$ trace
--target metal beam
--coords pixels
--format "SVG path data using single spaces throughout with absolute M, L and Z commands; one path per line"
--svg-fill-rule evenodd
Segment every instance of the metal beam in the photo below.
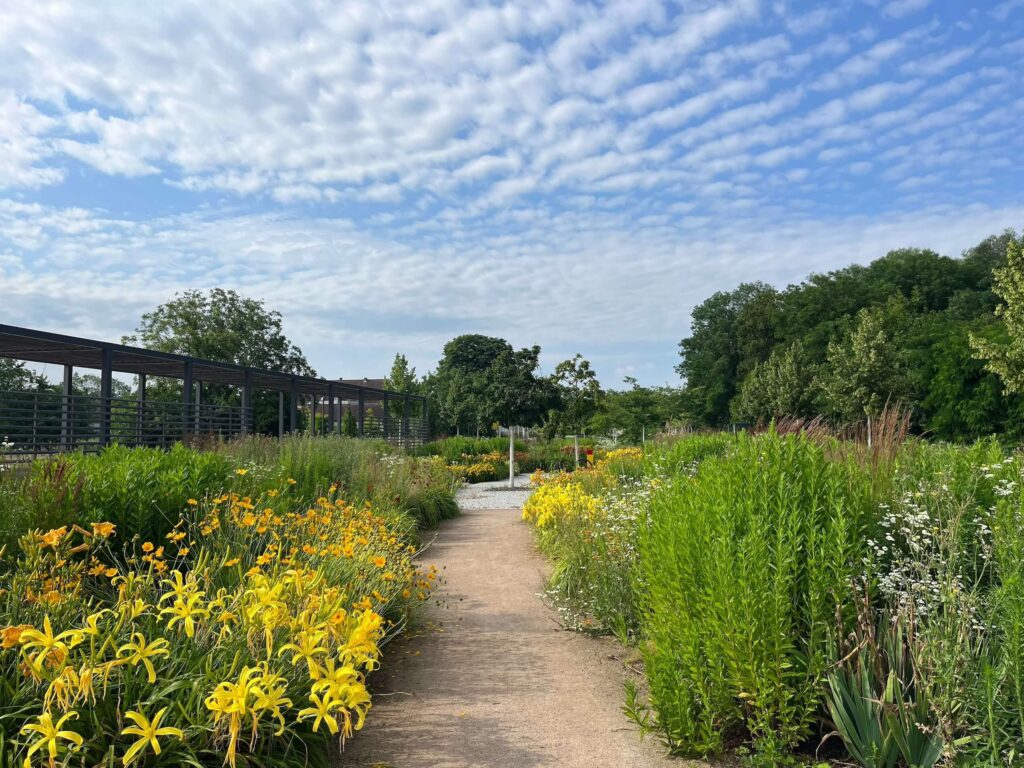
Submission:
M 187 437 L 190 433 L 191 422 L 193 411 L 192 407 L 193 385 L 193 361 L 187 358 L 183 367 L 183 388 L 182 392 L 183 414 L 183 428 L 184 436 Z
M 70 450 L 73 442 L 73 366 L 64 364 L 61 409 L 61 444 L 64 450 Z
M 147 380 L 146 374 L 139 374 L 138 379 L 137 395 L 136 414 L 136 444 L 142 444 L 144 431 L 144 423 Z
M 100 445 L 109 445 L 111 438 L 111 408 L 112 386 L 112 349 L 106 346 L 101 351 L 100 385 L 101 413 Z
M 243 435 L 251 432 L 254 427 L 253 421 L 252 400 L 253 389 L 252 378 L 252 372 L 248 370 L 245 373 L 242 391 L 242 407 L 243 411 L 242 416 L 241 432 Z
M 297 379 L 293 375 L 290 385 L 290 410 L 289 431 L 294 432 L 298 429 L 298 404 Z
M 365 400 L 364 391 L 361 387 L 358 391 L 358 433 L 359 437 L 365 437 Z

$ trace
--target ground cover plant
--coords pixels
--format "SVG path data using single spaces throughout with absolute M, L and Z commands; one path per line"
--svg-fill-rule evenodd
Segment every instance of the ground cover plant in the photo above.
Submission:
M 553 591 L 586 628 L 613 631 L 636 643 L 643 657 L 649 692 L 648 713 L 632 698 L 628 710 L 680 755 L 714 755 L 741 747 L 754 765 L 781 765 L 841 747 L 846 759 L 863 766 L 1014 765 L 1024 753 L 1023 568 L 1024 540 L 1020 461 L 991 440 L 964 447 L 919 442 L 876 441 L 873 446 L 833 438 L 820 430 L 794 430 L 794 434 L 697 436 L 646 450 L 641 473 L 597 471 L 545 478 L 523 511 L 536 527 L 540 546 L 555 559 Z
M 285 442 L 274 455 L 278 463 L 256 464 L 255 457 L 266 446 L 231 447 L 210 461 L 228 461 L 230 477 L 220 477 L 223 489 L 183 499 L 177 516 L 158 539 L 131 530 L 103 518 L 26 531 L 0 557 L 0 765 L 286 765 L 327 764 L 329 742 L 348 739 L 363 725 L 372 703 L 365 677 L 380 665 L 380 648 L 400 630 L 411 606 L 427 598 L 438 573 L 417 571 L 412 562 L 422 502 L 410 504 L 393 493 L 450 495 L 454 480 L 439 462 L 376 453 L 381 467 L 368 466 L 373 447 L 338 442 L 320 450 L 306 441 Z M 292 477 L 285 472 L 301 465 L 301 457 L 322 459 L 324 475 Z M 346 493 L 364 481 L 358 501 Z M 373 481 L 388 497 L 375 502 Z M 127 459 L 113 451 L 111 461 L 117 466 Z M 347 452 L 350 472 L 338 469 Z

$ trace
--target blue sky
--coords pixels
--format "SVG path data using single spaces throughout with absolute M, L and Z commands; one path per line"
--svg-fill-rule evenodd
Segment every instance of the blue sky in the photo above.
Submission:
M 874 259 L 894 247 L 921 246 L 952 254 L 1005 227 L 1023 227 L 1024 0 L 982 3 L 909 0 L 623 2 L 433 0 L 323 3 L 86 3 L 7 0 L 0 9 L 0 321 L 110 339 L 132 330 L 142 313 L 187 288 L 227 287 L 260 298 L 284 314 L 287 331 L 323 376 L 380 375 L 400 350 L 423 372 L 434 365 L 445 340 L 474 331 L 543 347 L 545 368 L 579 351 L 593 361 L 606 386 L 630 374 L 647 383 L 675 382 L 676 344 L 687 333 L 691 308 L 713 292 L 753 279 L 785 286 L 809 273 Z

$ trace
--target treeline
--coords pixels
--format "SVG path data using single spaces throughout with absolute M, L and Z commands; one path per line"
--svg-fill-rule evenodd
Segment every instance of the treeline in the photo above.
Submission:
M 432 434 L 492 435 L 495 426 L 535 426 L 548 438 L 566 434 L 605 435 L 636 443 L 680 416 L 682 390 L 672 387 L 643 387 L 635 379 L 627 378 L 621 390 L 603 390 L 589 361 L 578 354 L 558 364 L 549 376 L 539 371 L 540 346 L 516 350 L 505 339 L 468 333 L 446 343 L 437 368 L 420 378 L 402 354 L 397 355 L 385 385 L 394 390 L 425 395 L 429 401 Z
M 1013 345 L 1005 322 L 995 311 L 1006 299 L 1006 289 L 998 296 L 993 271 L 1006 268 L 1008 247 L 1020 247 L 1014 231 L 990 237 L 956 258 L 911 248 L 892 251 L 866 266 L 855 265 L 825 274 L 816 274 L 781 291 L 763 283 L 745 283 L 730 291 L 716 293 L 694 309 L 691 334 L 680 343 L 681 411 L 696 426 L 717 427 L 733 422 L 764 422 L 782 417 L 825 417 L 838 424 L 860 421 L 893 402 L 911 410 L 915 428 L 938 438 L 961 441 L 995 433 L 1018 440 L 1024 431 L 1024 396 L 1004 393 L 1004 381 L 988 369 L 978 350 L 987 340 L 996 346 Z

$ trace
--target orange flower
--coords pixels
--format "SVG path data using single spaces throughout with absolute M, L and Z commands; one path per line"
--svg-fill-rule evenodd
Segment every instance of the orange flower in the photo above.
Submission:
M 53 529 L 42 535 L 41 539 L 42 539 L 43 546 L 56 547 L 67 533 L 67 527 L 64 526 L 58 529 Z
M 385 557 L 381 556 L 377 556 L 372 559 L 374 565 L 379 568 L 384 568 L 387 562 Z
M 0 631 L 0 646 L 4 649 L 9 649 L 14 647 L 19 643 L 22 633 L 28 629 L 32 629 L 32 625 L 22 624 L 23 625 L 9 626 Z
M 101 522 L 99 523 L 92 523 L 92 529 L 93 535 L 102 538 L 107 538 L 113 535 L 117 526 L 109 522 Z
M 153 551 L 155 547 L 152 543 L 148 541 L 142 544 L 142 552 L 149 553 Z

